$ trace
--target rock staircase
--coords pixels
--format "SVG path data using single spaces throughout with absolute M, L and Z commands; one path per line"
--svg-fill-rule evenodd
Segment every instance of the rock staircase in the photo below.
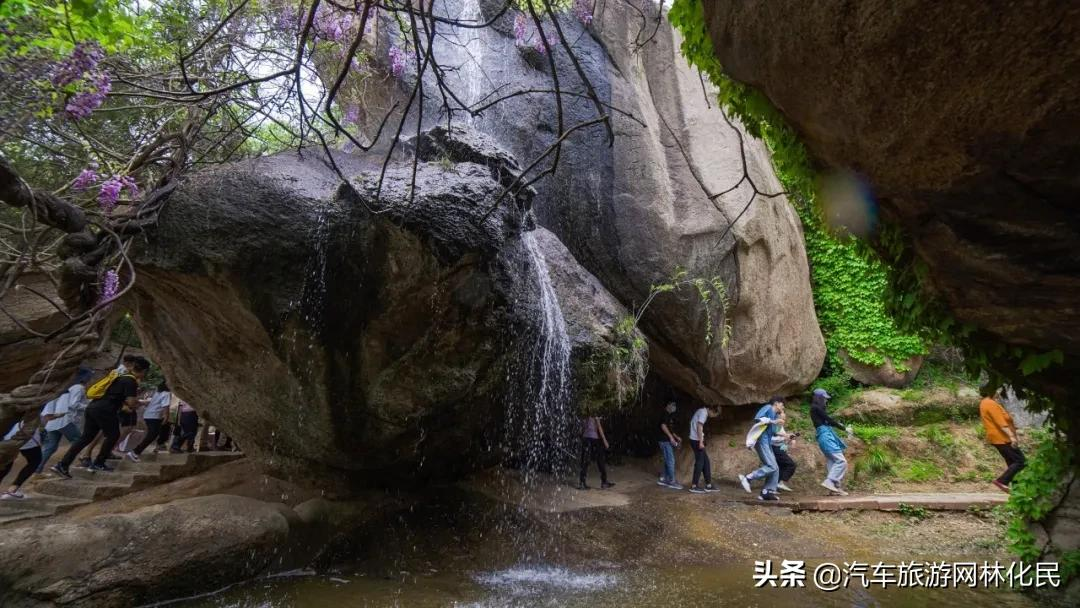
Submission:
M 0 525 L 31 518 L 45 517 L 99 500 L 109 499 L 199 473 L 218 465 L 241 458 L 243 454 L 239 452 L 202 452 L 177 454 L 146 452 L 138 463 L 125 459 L 108 461 L 116 470 L 112 472 L 92 472 L 84 468 L 71 467 L 72 479 L 63 479 L 46 470 L 46 478 L 23 487 L 28 497 L 22 500 L 0 500 Z

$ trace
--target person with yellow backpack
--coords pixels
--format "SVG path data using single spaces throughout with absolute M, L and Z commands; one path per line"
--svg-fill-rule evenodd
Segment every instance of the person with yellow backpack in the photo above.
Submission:
M 99 399 L 104 395 L 105 391 L 114 379 L 119 375 L 127 373 L 127 369 L 132 365 L 137 355 L 127 354 L 122 357 L 121 362 L 116 369 L 110 372 L 87 388 L 86 393 L 86 399 L 90 400 Z M 93 453 L 101 444 L 104 438 L 103 434 L 99 433 L 92 438 L 88 446 L 83 452 L 85 455 L 80 461 L 80 466 L 84 468 L 89 468 L 93 462 Z M 106 454 L 106 459 L 111 455 Z M 85 414 L 83 422 L 85 425 Z
M 149 361 L 142 357 L 135 357 L 129 366 L 125 365 L 124 373 L 117 372 L 111 379 L 103 392 L 99 390 L 100 381 L 87 390 L 89 396 L 102 394 L 93 400 L 86 409 L 84 426 L 81 439 L 71 446 L 61 461 L 50 468 L 53 472 L 65 478 L 71 478 L 69 467 L 80 452 L 93 441 L 94 437 L 100 432 L 104 436 L 104 440 L 96 458 L 89 468 L 92 471 L 110 472 L 114 469 L 105 463 L 120 434 L 119 412 L 123 409 L 134 411 L 138 404 L 137 395 L 139 383 L 145 376 L 150 367 Z

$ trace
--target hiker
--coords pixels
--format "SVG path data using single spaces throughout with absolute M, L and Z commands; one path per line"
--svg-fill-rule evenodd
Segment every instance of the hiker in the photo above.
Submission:
M 590 458 L 595 460 L 600 473 L 602 490 L 616 485 L 608 481 L 605 460 L 605 452 L 609 447 L 599 417 L 589 417 L 583 418 L 580 463 L 579 489 L 589 489 L 585 479 Z
M 41 413 L 41 418 L 44 425 L 44 431 L 41 461 L 38 466 L 36 472 L 41 474 L 46 463 L 58 449 L 61 437 L 65 438 L 71 443 L 77 442 L 81 436 L 79 421 L 87 404 L 85 395 L 86 391 L 85 383 L 89 381 L 91 372 L 88 368 L 81 368 L 76 377 L 75 382 L 65 393 L 46 404 Z
M 172 395 L 166 382 L 162 381 L 152 396 L 147 402 L 143 415 L 143 420 L 146 427 L 146 432 L 141 442 L 132 450 L 127 451 L 126 456 L 134 462 L 139 462 L 141 453 L 152 443 L 158 441 L 163 428 L 164 421 L 168 415 Z
M 758 456 L 762 466 L 754 471 L 747 475 L 738 474 L 738 480 L 743 489 L 748 493 L 752 493 L 750 482 L 757 479 L 765 479 L 765 483 L 757 499 L 765 501 L 775 501 L 779 500 L 776 493 L 779 481 L 779 468 L 773 450 L 773 439 L 777 430 L 776 424 L 784 424 L 783 411 L 783 397 L 775 396 L 767 403 L 762 406 L 755 415 L 755 422 L 748 435 L 746 442 L 747 447 L 754 450 Z
M 691 418 L 689 436 L 690 444 L 694 452 L 695 461 L 691 487 L 689 491 L 693 493 L 701 493 L 717 491 L 712 484 L 711 473 L 711 464 L 705 448 L 705 440 L 704 425 L 708 418 L 718 417 L 720 410 L 719 406 L 700 407 Z M 699 480 L 704 475 L 705 487 L 699 486 Z
M 984 386 L 981 391 L 982 399 L 979 406 L 980 417 L 983 423 L 987 440 L 1003 457 L 1007 466 L 1006 470 L 996 479 L 991 483 L 1006 493 L 1010 492 L 1011 481 L 1026 465 L 1026 460 L 1018 445 L 1018 437 L 1013 419 L 1009 413 L 995 397 L 1001 398 L 1001 392 L 992 386 Z
M 0 500 L 16 500 L 26 498 L 20 489 L 25 482 L 36 470 L 42 458 L 40 430 L 35 429 L 31 436 L 20 448 L 20 453 L 26 461 L 25 466 L 20 470 L 11 486 L 0 496 Z M 13 439 L 23 426 L 21 420 L 3 437 L 5 441 Z M 14 459 L 0 470 L 0 480 L 7 476 L 14 464 Z
M 792 478 L 798 466 L 788 452 L 800 433 L 788 433 L 782 423 L 777 425 L 777 429 L 772 441 L 772 450 L 779 469 L 779 481 L 777 485 L 777 489 L 790 492 L 794 490 L 785 483 Z M 786 419 L 785 405 L 781 403 L 778 408 L 779 417 Z
M 93 439 L 100 431 L 105 437 L 96 459 L 88 468 L 92 471 L 103 471 L 108 472 L 114 470 L 105 463 L 120 433 L 118 412 L 122 409 L 134 410 L 137 405 L 138 384 L 149 369 L 150 363 L 145 358 L 136 357 L 126 369 L 126 373 L 117 375 L 109 384 L 102 397 L 94 400 L 86 409 L 84 426 L 82 436 L 67 452 L 62 460 L 50 469 L 63 477 L 70 478 L 69 467 L 76 457 Z
M 658 441 L 663 458 L 664 468 L 657 484 L 675 489 L 683 489 L 681 485 L 676 482 L 675 475 L 675 450 L 681 445 L 681 438 L 675 434 L 675 414 L 677 407 L 676 402 L 672 401 L 665 406 L 662 418 L 658 426 L 659 430 Z
M 93 453 L 102 443 L 105 437 L 100 433 L 90 439 L 88 446 L 85 451 L 85 455 L 82 459 L 81 457 L 79 467 L 88 468 L 93 464 Z M 128 373 L 127 371 L 136 359 L 136 355 L 126 354 L 121 357 L 121 363 L 104 379 L 97 382 L 109 381 L 112 378 Z M 112 454 L 106 454 L 105 458 L 116 456 Z
M 198 431 L 199 419 L 196 409 L 181 399 L 178 406 L 178 418 L 177 425 L 178 431 L 175 435 L 170 449 L 170 453 L 182 453 L 184 443 L 188 445 L 187 452 L 192 454 L 195 450 L 195 439 Z
M 846 446 L 834 431 L 832 427 L 844 429 L 849 438 L 852 433 L 851 427 L 843 425 L 828 415 L 826 410 L 827 402 L 831 397 L 825 389 L 819 388 L 813 390 L 810 410 L 811 420 L 815 427 L 818 444 L 826 460 L 828 471 L 826 479 L 820 484 L 834 494 L 845 495 L 849 494 L 842 489 L 842 482 L 847 469 L 847 463 L 844 453 Z
M 120 434 L 115 444 L 120 451 L 127 451 L 127 443 L 129 438 L 136 427 L 138 420 L 138 412 L 137 408 L 142 404 L 138 399 L 135 407 L 130 410 L 122 409 L 118 412 L 118 416 L 120 427 Z M 120 455 L 113 453 L 106 457 L 110 458 L 119 459 Z

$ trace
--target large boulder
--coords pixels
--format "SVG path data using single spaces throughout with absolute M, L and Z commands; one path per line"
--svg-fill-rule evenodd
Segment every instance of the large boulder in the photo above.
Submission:
M 1080 10 L 1069 2 L 979 3 L 908 0 L 738 2 L 727 0 L 705 0 L 705 20 L 719 61 L 729 75 L 762 91 L 788 119 L 816 157 L 827 166 L 854 171 L 867 177 L 885 218 L 902 228 L 927 270 L 929 287 L 941 296 L 958 319 L 983 329 L 994 339 L 1040 352 L 1058 349 L 1064 353 L 1064 364 L 1045 371 L 1045 385 L 1061 400 L 1072 398 L 1080 375 L 1080 306 L 1080 219 L 1076 203 L 1080 189 L 1080 49 Z M 1080 428 L 1080 412 L 1071 427 Z
M 682 267 L 690 279 L 720 279 L 728 293 L 726 310 L 706 314 L 702 302 L 687 291 L 657 297 L 644 312 L 640 328 L 648 336 L 650 365 L 665 381 L 697 400 L 733 404 L 757 402 L 773 393 L 790 394 L 805 388 L 819 373 L 825 350 L 814 311 L 799 219 L 784 196 L 750 199 L 752 189 L 743 172 L 766 194 L 781 192 L 765 149 L 730 126 L 678 51 L 679 40 L 668 25 L 643 24 L 638 8 L 626 3 L 600 3 L 591 26 L 585 27 L 571 13 L 559 16 L 560 25 L 610 119 L 613 139 L 599 123 L 576 131 L 563 141 L 553 174 L 536 183 L 535 208 L 539 222 L 563 241 L 571 255 L 629 310 L 642 306 L 654 285 L 667 282 Z M 434 47 L 443 65 L 455 66 L 443 73 L 443 82 L 468 103 L 510 96 L 468 120 L 459 111 L 454 118 L 492 136 L 525 166 L 547 153 L 557 137 L 560 113 L 551 94 L 513 95 L 520 90 L 551 91 L 553 78 L 548 58 L 535 53 L 536 32 L 528 25 L 525 40 L 518 44 L 510 27 L 518 10 L 512 6 L 490 29 L 458 28 L 442 23 Z M 565 129 L 595 119 L 598 113 L 567 54 L 557 49 L 552 56 L 562 89 L 561 116 Z M 440 95 L 429 95 L 423 116 L 433 124 L 447 122 Z M 485 18 L 496 18 L 509 0 L 483 0 L 479 5 Z M 417 76 L 409 65 L 394 94 L 410 90 Z M 448 15 L 465 10 L 462 0 L 445 2 Z M 551 165 L 554 154 L 540 160 L 534 173 Z M 720 339 L 725 322 L 731 329 L 730 343 Z M 384 105 L 382 91 L 374 91 L 372 101 Z M 433 76 L 427 74 L 429 90 L 437 89 Z M 713 201 L 710 196 L 740 186 Z
M 0 392 L 7 392 L 21 385 L 59 353 L 62 348 L 54 342 L 47 342 L 38 334 L 46 334 L 62 327 L 67 320 L 66 314 L 56 307 L 61 304 L 54 284 L 47 275 L 39 273 L 21 277 L 17 287 L 5 291 L 0 304 L 4 309 L 4 314 L 0 314 L 0 365 L 4 370 L 4 374 L 0 375 Z
M 131 513 L 107 515 L 83 521 L 66 521 L 7 528 L 0 543 L 0 604 L 12 608 L 42 608 L 46 606 L 95 607 L 106 608 L 139 605 L 191 593 L 196 581 L 201 589 L 212 590 L 234 582 L 280 569 L 290 563 L 286 543 L 291 529 L 301 524 L 299 517 L 287 507 L 229 494 L 186 499 L 141 509 Z
M 350 182 L 343 182 L 318 153 L 285 154 L 209 170 L 188 178 L 170 199 L 156 227 L 134 257 L 138 276 L 130 301 L 145 349 L 167 374 L 171 387 L 239 440 L 246 450 L 278 465 L 302 467 L 307 475 L 357 472 L 366 480 L 410 474 L 448 475 L 488 464 L 501 456 L 502 419 L 515 408 L 544 408 L 535 395 L 560 400 L 558 412 L 546 411 L 545 424 L 560 425 L 569 417 L 570 364 L 590 354 L 564 343 L 545 319 L 562 316 L 557 299 L 543 297 L 548 269 L 533 242 L 527 190 L 495 206 L 507 180 L 519 170 L 512 157 L 479 135 L 435 130 L 409 144 L 420 154 L 413 188 L 412 161 L 393 161 L 379 185 L 381 155 L 340 155 L 334 160 Z M 608 378 L 580 376 L 578 393 L 602 390 L 588 384 Z M 549 397 L 543 391 L 557 380 L 564 384 Z

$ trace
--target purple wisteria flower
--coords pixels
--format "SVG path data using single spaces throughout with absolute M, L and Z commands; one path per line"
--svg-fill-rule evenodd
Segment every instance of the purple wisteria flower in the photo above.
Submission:
M 594 10 L 592 2 L 589 0 L 575 0 L 573 10 L 574 14 L 583 25 L 587 27 L 592 23 Z
M 118 274 L 115 270 L 109 269 L 104 275 L 101 284 L 101 289 L 99 294 L 98 305 L 102 305 L 111 301 L 116 297 L 119 290 L 119 278 Z
M 518 13 L 515 17 L 513 29 L 516 44 L 520 46 L 525 44 L 525 39 L 527 31 L 527 26 L 524 14 Z
M 111 89 L 111 80 L 107 74 L 101 73 L 93 78 L 89 85 L 90 88 L 75 95 L 71 98 L 65 107 L 67 114 L 76 120 L 85 118 L 101 105 Z
M 72 189 L 76 191 L 81 191 L 85 190 L 99 180 L 96 170 L 96 165 L 91 164 L 91 165 L 83 169 L 75 179 L 72 184 Z
M 107 214 L 112 212 L 118 202 L 120 193 L 123 189 L 127 189 L 130 195 L 134 197 L 138 195 L 139 191 L 137 184 L 130 176 L 119 176 L 115 175 L 103 182 L 100 188 L 98 199 L 99 205 L 103 211 Z
M 391 46 L 388 51 L 388 55 L 390 62 L 391 72 L 394 77 L 400 78 L 404 72 L 405 68 L 406 55 L 403 50 L 395 46 Z
M 321 5 L 316 13 L 313 25 L 316 35 L 324 39 L 337 42 L 343 40 L 352 25 L 352 15 L 349 13 L 339 12 L 331 8 L 325 8 L 329 5 Z
M 544 40 L 542 36 L 538 36 L 538 38 L 534 41 L 533 46 L 536 51 L 542 55 L 546 54 L 547 48 Z
M 68 85 L 80 79 L 89 72 L 93 72 L 104 57 L 104 52 L 97 42 L 82 42 L 77 44 L 71 54 L 56 65 L 51 81 L 54 86 L 61 87 Z
M 354 104 L 353 105 L 349 105 L 346 109 L 344 116 L 345 121 L 349 122 L 354 124 L 359 122 L 359 107 Z

